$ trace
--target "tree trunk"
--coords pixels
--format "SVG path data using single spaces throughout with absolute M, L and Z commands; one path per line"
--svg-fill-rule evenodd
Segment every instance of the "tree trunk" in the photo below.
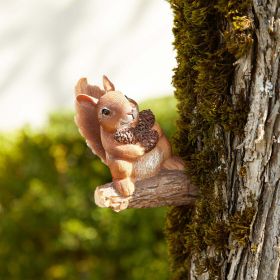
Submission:
M 215 139 L 219 141 L 225 151 L 222 157 L 218 151 L 213 154 L 219 157 L 217 165 L 200 173 L 207 172 L 213 174 L 219 170 L 224 169 L 224 177 L 215 177 L 208 186 L 213 185 L 213 197 L 221 200 L 220 206 L 212 206 L 206 202 L 205 187 L 200 188 L 204 199 L 198 201 L 196 213 L 184 208 L 175 208 L 170 212 L 167 227 L 170 251 L 173 258 L 172 266 L 174 273 L 174 279 L 221 279 L 280 280 L 280 274 L 280 122 L 279 112 L 280 104 L 280 15 L 279 0 L 255 0 L 247 2 L 246 13 L 238 16 L 240 22 L 247 22 L 250 27 L 244 32 L 248 35 L 249 29 L 252 42 L 243 53 L 235 56 L 234 69 L 228 76 L 229 86 L 225 89 L 235 111 L 240 104 L 240 96 L 244 96 L 248 103 L 248 111 L 245 123 L 241 123 L 242 134 L 227 126 L 221 121 L 213 127 L 214 133 L 203 136 L 196 136 L 196 145 L 192 152 L 192 157 L 187 156 L 188 150 L 180 149 L 181 156 L 185 157 L 191 167 L 192 161 L 197 160 L 196 154 L 201 155 L 201 151 L 205 150 L 206 142 Z M 186 16 L 187 6 L 193 5 L 193 1 L 171 1 L 175 14 L 175 42 L 178 40 L 179 28 L 183 28 L 183 23 L 179 26 L 178 21 L 183 20 L 187 27 L 185 34 L 190 39 L 193 33 L 188 29 L 190 25 Z M 233 33 L 234 26 L 233 19 L 228 16 L 217 20 L 224 28 L 223 35 Z M 178 59 L 179 66 L 175 73 L 175 84 L 179 101 L 183 100 L 181 92 L 188 88 L 177 81 L 180 70 L 181 60 Z M 193 85 L 197 89 L 198 74 L 200 70 L 196 61 L 196 65 L 189 71 L 195 76 Z M 197 118 L 199 108 L 198 91 L 196 91 L 195 111 L 191 111 L 193 118 Z M 193 171 L 189 169 L 190 174 L 195 183 L 201 186 L 204 184 Z M 181 111 L 181 120 L 179 124 L 186 123 L 186 113 L 178 104 Z M 234 33 L 235 38 L 242 34 L 246 28 L 242 27 Z M 206 220 L 202 215 L 203 211 L 207 215 L 213 215 Z M 193 132 L 188 123 L 187 134 Z M 182 132 L 177 141 L 183 141 Z M 182 49 L 177 48 L 179 59 Z M 219 5 L 223 1 L 212 1 Z M 179 2 L 186 2 L 180 8 Z M 180 233 L 180 239 L 173 233 Z M 191 72 L 195 66 L 196 72 Z M 196 27 L 192 22 L 192 29 Z M 208 185 L 208 180 L 203 182 Z M 204 99 L 208 98 L 206 93 Z M 186 217 L 186 221 L 181 218 Z

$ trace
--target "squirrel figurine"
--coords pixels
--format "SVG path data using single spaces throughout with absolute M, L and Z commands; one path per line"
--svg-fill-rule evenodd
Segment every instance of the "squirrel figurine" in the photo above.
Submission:
M 135 181 L 156 175 L 162 169 L 173 169 L 184 170 L 184 162 L 178 157 L 172 156 L 172 151 L 170 143 L 164 134 L 158 123 L 155 122 L 155 118 L 151 110 L 146 110 L 139 112 L 138 105 L 134 100 L 115 90 L 113 83 L 105 76 L 103 76 L 103 84 L 104 90 L 96 86 L 89 85 L 86 78 L 81 78 L 78 82 L 75 89 L 76 97 L 75 103 L 76 109 L 75 121 L 81 134 L 86 140 L 87 144 L 91 149 L 110 169 L 115 188 L 122 196 L 127 197 L 132 195 L 135 189 Z

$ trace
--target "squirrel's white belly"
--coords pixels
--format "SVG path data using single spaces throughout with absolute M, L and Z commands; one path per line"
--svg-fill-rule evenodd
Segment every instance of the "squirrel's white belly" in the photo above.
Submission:
M 136 180 L 147 178 L 155 175 L 160 169 L 164 158 L 163 153 L 158 147 L 155 147 L 155 148 L 137 160 L 133 165 L 134 177 L 135 175 Z

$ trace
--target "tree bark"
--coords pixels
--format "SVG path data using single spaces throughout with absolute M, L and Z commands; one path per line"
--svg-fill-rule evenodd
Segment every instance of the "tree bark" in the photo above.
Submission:
M 227 164 L 227 183 L 223 186 L 224 198 L 227 208 L 224 214 L 224 220 L 232 213 L 245 211 L 246 207 L 255 207 L 255 214 L 250 228 L 249 241 L 242 245 L 230 234 L 228 244 L 228 253 L 221 267 L 221 278 L 230 280 L 239 279 L 261 280 L 265 279 L 280 280 L 280 181 L 280 120 L 279 116 L 280 100 L 280 69 L 279 65 L 280 49 L 280 15 L 279 0 L 253 0 L 251 14 L 253 20 L 255 37 L 252 50 L 237 61 L 231 91 L 233 101 L 240 93 L 245 93 L 250 102 L 250 110 L 245 128 L 245 137 L 243 141 L 237 136 L 232 137 L 230 133 L 226 133 L 228 155 Z M 190 279 L 196 280 L 209 279 L 209 273 L 198 274 L 195 263 L 196 256 L 191 259 Z M 201 254 L 211 254 L 209 248 Z
M 228 279 L 274 279 L 280 279 L 279 269 L 280 253 L 280 190 L 279 186 L 280 172 L 280 150 L 279 87 L 279 77 L 280 69 L 279 65 L 280 49 L 280 17 L 279 1 L 260 1 L 254 0 L 252 10 L 254 19 L 256 39 L 251 53 L 240 61 L 235 73 L 235 79 L 233 87 L 233 94 L 238 94 L 244 89 L 250 97 L 250 110 L 245 130 L 245 139 L 242 144 L 237 146 L 238 139 L 234 139 L 229 148 L 232 152 L 232 162 L 236 167 L 228 172 L 228 178 L 239 176 L 239 183 L 234 184 L 234 180 L 229 180 L 228 191 L 228 203 L 231 209 L 235 206 L 241 210 L 249 203 L 249 196 L 253 194 L 256 213 L 251 226 L 250 240 L 246 247 L 233 248 L 229 253 L 228 264 Z M 246 172 L 243 178 L 239 175 L 241 168 Z
M 136 182 L 134 194 L 130 197 L 122 197 L 115 189 L 113 183 L 110 183 L 97 187 L 94 194 L 95 202 L 99 207 L 107 207 L 111 208 L 115 211 L 118 212 L 127 208 L 146 208 L 168 206 L 193 205 L 197 194 L 197 188 L 191 184 L 184 172 L 175 170 L 163 170 L 156 176 Z

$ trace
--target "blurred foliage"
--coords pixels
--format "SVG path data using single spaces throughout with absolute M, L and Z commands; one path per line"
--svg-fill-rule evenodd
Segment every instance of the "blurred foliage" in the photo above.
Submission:
M 59 113 L 51 116 L 48 125 L 38 133 L 26 128 L 12 134 L 0 135 L 0 279 L 18 280 L 23 279 L 97 279 L 168 279 L 167 251 L 162 228 L 164 223 L 165 209 L 144 209 L 140 210 L 130 209 L 118 214 L 109 209 L 101 209 L 96 207 L 92 201 L 93 187 L 102 184 L 111 180 L 109 170 L 91 152 L 86 146 L 85 142 L 80 136 L 74 124 L 72 113 Z M 152 109 L 168 135 L 173 132 L 175 114 L 175 101 L 171 97 L 147 101 L 142 107 Z M 166 114 L 167 105 L 169 109 Z

